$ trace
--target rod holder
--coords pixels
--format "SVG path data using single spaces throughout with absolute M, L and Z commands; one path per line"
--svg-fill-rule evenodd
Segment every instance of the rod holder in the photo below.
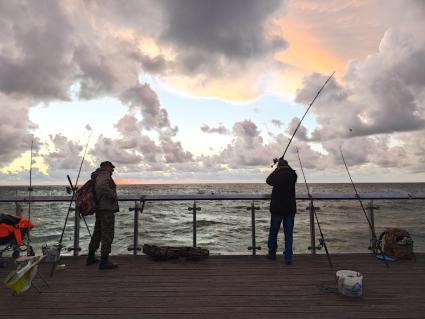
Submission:
M 133 255 L 136 256 L 138 251 L 141 251 L 141 247 L 138 245 L 139 229 L 139 213 L 142 214 L 144 209 L 145 203 L 144 199 L 142 197 L 139 203 L 137 200 L 134 204 L 134 207 L 130 207 L 128 211 L 134 211 L 134 222 L 133 241 L 133 245 L 131 245 L 126 249 L 129 251 L 133 251 Z
M 375 254 L 377 254 L 377 246 L 376 248 L 377 242 L 377 238 L 373 236 L 376 235 L 375 231 L 374 214 L 374 210 L 378 210 L 380 206 L 374 206 L 373 204 L 373 200 L 370 200 L 367 207 L 366 208 L 368 212 L 369 222 L 370 220 L 371 228 L 369 229 L 369 233 L 370 243 L 368 249 L 369 250 L 373 252 Z
M 74 208 L 71 208 L 70 211 L 74 211 L 75 212 L 74 223 L 74 242 L 72 250 L 73 252 L 73 256 L 78 256 L 81 249 L 79 246 L 80 236 L 80 220 L 81 220 L 79 212 Z
M 249 248 L 247 249 L 252 251 L 252 255 L 256 255 L 256 250 L 261 250 L 261 247 L 257 246 L 256 245 L 256 226 L 255 215 L 255 211 L 260 209 L 260 207 L 256 206 L 255 207 L 254 201 L 252 201 L 251 206 L 246 208 L 249 212 L 250 209 L 251 213 L 251 219 L 252 239 L 252 245 L 248 247 Z
M 313 202 L 311 199 L 308 207 L 306 207 L 307 212 L 308 211 L 309 211 L 310 221 L 310 246 L 308 246 L 308 251 L 309 249 L 314 256 L 316 253 L 316 249 L 321 249 L 320 246 L 316 246 L 315 237 L 315 221 L 314 216 L 315 212 L 320 210 L 320 207 L 318 207 L 314 206 Z
M 196 212 L 201 210 L 201 207 L 197 207 L 196 202 L 195 200 L 192 207 L 188 207 L 188 211 L 192 211 L 193 213 L 193 247 L 197 247 L 197 214 Z

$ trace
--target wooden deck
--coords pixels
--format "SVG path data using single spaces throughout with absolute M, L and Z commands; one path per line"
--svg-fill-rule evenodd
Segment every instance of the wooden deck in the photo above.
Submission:
M 286 266 L 281 260 L 269 261 L 263 256 L 213 256 L 201 262 L 191 262 L 182 260 L 155 262 L 144 256 L 117 256 L 110 258 L 120 265 L 116 270 L 101 271 L 95 266 L 85 267 L 85 257 L 62 258 L 61 263 L 66 263 L 66 270 L 56 271 L 54 277 L 48 277 L 50 265 L 42 264 L 41 271 L 48 280 L 49 286 L 43 286 L 38 278 L 35 282 L 42 291 L 40 294 L 33 288 L 19 296 L 13 296 L 3 284 L 0 289 L 0 317 L 11 318 L 189 318 L 260 318 L 425 318 L 425 254 L 417 254 L 417 261 L 402 261 L 390 263 L 390 269 L 371 255 L 365 254 L 332 255 L 335 266 L 333 270 L 328 267 L 326 256 L 296 255 L 292 266 Z M 363 298 L 348 298 L 320 288 L 336 288 L 335 271 L 342 269 L 356 270 L 364 275 Z M 4 278 L 10 269 L 0 269 L 0 278 Z

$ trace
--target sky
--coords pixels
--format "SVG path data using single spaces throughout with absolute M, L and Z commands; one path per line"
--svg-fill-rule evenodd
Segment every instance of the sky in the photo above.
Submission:
M 108 160 L 116 164 L 114 179 L 119 183 L 190 183 L 263 182 L 270 172 L 273 159 L 281 156 L 305 111 L 326 79 L 335 72 L 301 124 L 285 156 L 302 181 L 298 151 L 308 182 L 350 182 L 341 157 L 341 149 L 355 182 L 425 182 L 425 26 L 425 2 L 420 0 L 324 0 L 129 0 L 125 1 L 99 0 L 0 0 L 0 170 L 0 185 L 24 185 L 29 183 L 30 169 L 33 184 L 67 184 L 66 174 L 75 180 L 82 162 L 81 180 L 86 180 L 102 161 Z

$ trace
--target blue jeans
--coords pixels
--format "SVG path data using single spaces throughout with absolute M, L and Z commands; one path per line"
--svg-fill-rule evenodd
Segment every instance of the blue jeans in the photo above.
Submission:
M 283 223 L 284 234 L 285 238 L 285 242 L 283 254 L 286 262 L 292 262 L 293 249 L 292 251 L 293 241 L 294 215 L 286 216 L 276 215 L 272 214 L 271 219 L 268 242 L 269 255 L 275 255 L 278 247 L 277 242 L 278 233 L 281 225 Z

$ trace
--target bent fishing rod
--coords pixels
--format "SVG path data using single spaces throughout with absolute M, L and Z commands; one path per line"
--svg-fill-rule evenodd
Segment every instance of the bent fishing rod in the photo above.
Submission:
M 333 72 L 324 83 L 317 93 L 314 98 L 309 105 L 306 111 L 299 122 L 287 145 L 281 157 L 283 159 L 292 141 L 302 122 L 312 106 L 324 88 L 329 81 L 333 76 L 335 73 L 335 71 L 333 71 Z M 272 167 L 278 162 L 278 159 L 274 157 Z
M 322 230 L 317 216 L 316 210 L 314 206 L 312 195 L 311 195 L 307 180 L 304 172 L 303 167 L 299 153 L 299 151 L 297 147 L 296 149 L 298 158 L 300 165 L 300 166 L 305 183 L 306 188 L 308 197 L 309 197 L 310 202 L 310 206 L 313 211 L 320 234 L 321 238 L 320 241 L 320 245 L 325 248 L 325 250 L 329 265 L 332 270 L 333 266 L 331 259 Z
M 60 254 L 60 252 L 62 248 L 62 241 L 70 211 L 71 211 L 72 204 L 74 200 L 75 196 L 75 190 L 77 186 L 79 178 L 85 158 L 90 139 L 91 135 L 91 133 L 86 144 L 85 148 L 78 172 L 75 185 L 73 186 L 71 181 L 70 180 L 69 176 L 68 175 L 68 179 L 71 184 L 72 194 L 70 202 L 68 208 L 67 213 L 62 231 L 57 247 L 58 251 L 58 257 Z M 54 270 L 55 272 L 56 262 L 54 262 L 51 269 L 50 276 L 53 276 Z
M 354 190 L 355 191 L 355 195 L 359 202 L 365 217 L 368 223 L 372 236 L 374 243 L 377 247 L 379 251 L 379 252 L 382 256 L 385 263 L 388 268 L 389 266 L 388 262 L 383 252 L 381 247 L 378 245 L 376 245 L 377 239 L 377 237 L 373 227 L 368 217 L 365 209 L 359 194 L 356 187 L 355 183 L 354 183 L 350 173 L 347 165 L 342 151 L 342 147 L 340 145 L 340 151 L 344 165 Z

